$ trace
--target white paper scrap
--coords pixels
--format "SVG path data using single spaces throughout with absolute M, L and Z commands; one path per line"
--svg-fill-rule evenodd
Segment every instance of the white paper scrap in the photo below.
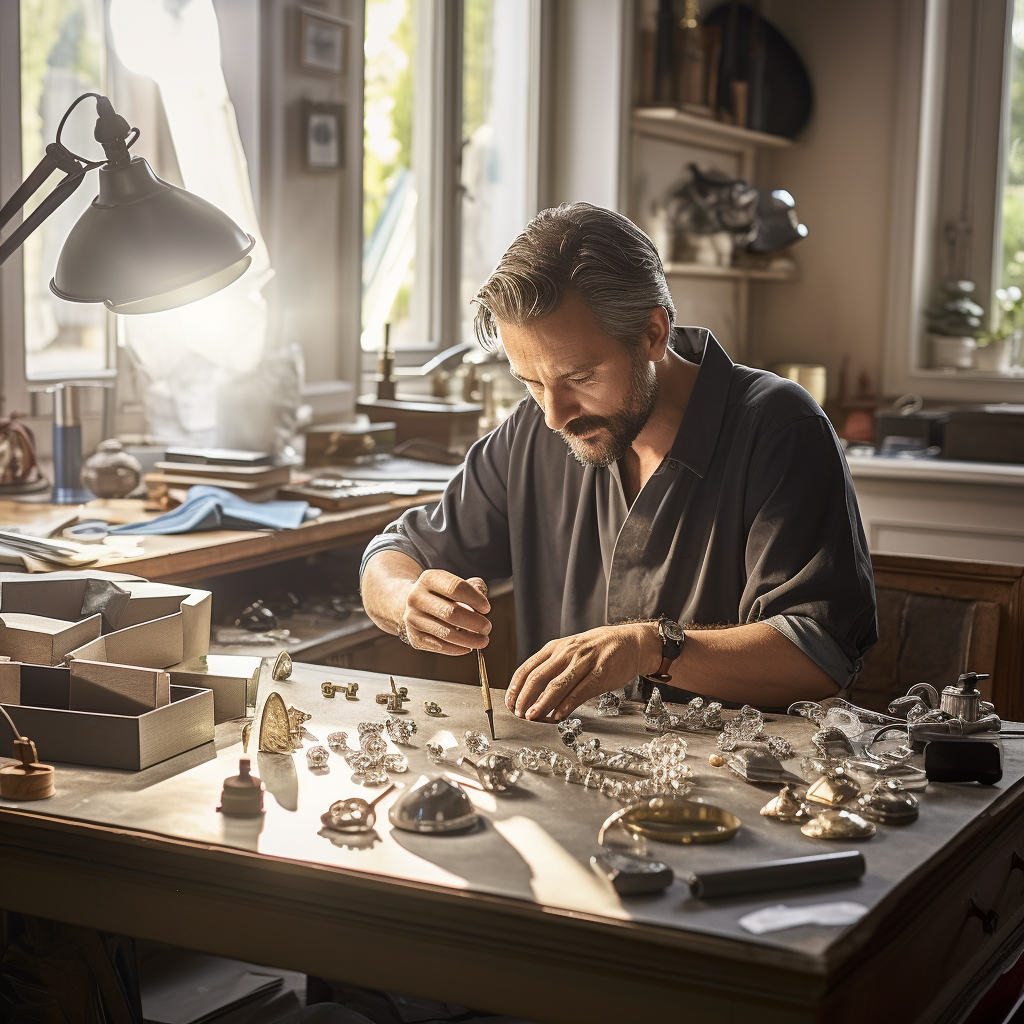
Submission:
M 853 924 L 868 912 L 868 908 L 862 904 L 846 901 L 797 906 L 778 905 L 766 907 L 748 914 L 739 920 L 740 926 L 752 933 L 758 935 L 808 924 L 824 926 L 843 926 Z

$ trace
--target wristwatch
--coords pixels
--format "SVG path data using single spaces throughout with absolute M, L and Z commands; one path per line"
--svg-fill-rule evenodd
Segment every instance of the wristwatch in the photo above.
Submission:
M 679 657 L 685 638 L 683 630 L 677 622 L 663 615 L 658 621 L 657 626 L 659 636 L 662 642 L 662 661 L 657 672 L 646 677 L 654 681 L 666 683 L 671 681 L 672 677 L 668 671 L 674 661 Z

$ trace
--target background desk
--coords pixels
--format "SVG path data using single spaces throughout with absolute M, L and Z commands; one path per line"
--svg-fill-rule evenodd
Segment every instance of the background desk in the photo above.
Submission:
M 230 821 L 215 813 L 221 779 L 237 770 L 238 724 L 219 726 L 217 749 L 197 750 L 138 774 L 58 767 L 57 796 L 42 804 L 17 806 L 0 800 L 0 907 L 369 985 L 547 1021 L 829 1022 L 833 1024 L 952 1021 L 1024 943 L 1024 875 L 1013 855 L 1024 850 L 1024 757 L 1010 740 L 1001 786 L 933 786 L 924 797 L 920 821 L 902 828 L 879 826 L 879 836 L 861 845 L 869 870 L 860 884 L 709 903 L 692 900 L 679 877 L 696 868 L 847 848 L 806 839 L 796 828 L 757 815 L 774 787 L 752 786 L 706 764 L 712 734 L 688 736 L 699 795 L 739 813 L 744 825 L 734 841 L 705 847 L 652 846 L 677 872 L 677 882 L 662 895 L 621 901 L 587 868 L 600 823 L 617 805 L 593 791 L 528 774 L 519 796 L 479 798 L 488 821 L 479 831 L 461 836 L 421 836 L 393 832 L 381 812 L 380 841 L 368 844 L 318 834 L 319 816 L 333 800 L 359 792 L 341 758 L 331 755 L 329 775 L 310 774 L 301 755 L 261 757 L 259 769 L 272 790 L 265 821 Z M 442 728 L 456 735 L 485 722 L 476 689 L 406 678 L 418 724 L 407 783 L 430 771 L 423 744 Z M 384 717 L 371 698 L 386 677 L 360 674 L 360 703 L 321 698 L 322 669 L 298 665 L 292 681 L 280 685 L 289 700 L 312 713 L 310 743 L 333 728 Z M 779 902 L 807 903 L 848 898 L 868 905 L 870 913 L 852 928 L 801 928 L 755 937 L 738 928 L 738 919 L 749 910 Z M 515 721 L 496 698 L 496 727 L 502 743 L 557 744 L 554 726 Z M 638 715 L 604 720 L 584 712 L 587 732 L 615 745 L 647 737 Z M 805 720 L 780 718 L 770 725 L 806 750 L 812 728 Z M 436 699 L 451 717 L 431 721 L 421 711 L 423 699 Z M 989 932 L 973 908 L 998 915 Z

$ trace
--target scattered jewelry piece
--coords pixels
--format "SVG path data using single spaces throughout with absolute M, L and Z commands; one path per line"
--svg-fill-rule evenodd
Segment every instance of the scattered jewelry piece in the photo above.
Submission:
M 596 711 L 597 715 L 604 717 L 614 717 L 619 715 L 622 699 L 619 694 L 612 692 L 602 694 L 599 698 Z
M 272 670 L 272 678 L 276 681 L 282 681 L 286 680 L 291 676 L 293 668 L 293 663 L 290 654 L 286 651 L 282 650 L 276 657 Z
M 789 760 L 795 758 L 796 752 L 791 742 L 783 736 L 777 735 L 769 735 L 765 737 L 765 741 L 768 752 L 781 761 Z
M 434 763 L 443 763 L 446 759 L 445 748 L 440 742 L 434 741 L 429 741 L 424 745 L 428 755 Z
M 712 753 L 709 757 L 709 765 L 713 767 L 722 767 L 726 765 L 726 759 L 719 753 Z
M 557 725 L 557 730 L 563 744 L 569 747 L 574 747 L 578 738 L 583 733 L 583 725 L 579 718 L 572 717 L 560 721 Z
M 386 711 L 392 714 L 408 714 L 407 710 L 404 706 L 404 702 L 401 696 L 396 694 L 388 694 L 385 705 Z
M 876 826 L 859 815 L 843 808 L 829 808 L 823 810 L 800 828 L 801 832 L 810 838 L 840 840 L 866 839 L 876 835 Z
M 415 722 L 410 720 L 389 719 L 386 723 L 386 727 L 388 734 L 392 741 L 398 745 L 410 745 L 412 737 L 417 731 L 417 726 Z
M 851 801 L 860 795 L 861 790 L 859 785 L 841 768 L 835 768 L 828 771 L 808 787 L 806 797 L 808 801 L 834 807 Z
M 898 778 L 875 783 L 870 792 L 861 796 L 852 807 L 867 820 L 893 825 L 898 824 L 909 824 L 919 817 L 919 801 L 913 794 L 905 791 L 902 783 Z
M 668 718 L 668 714 L 658 687 L 654 687 L 644 711 L 644 716 L 646 728 L 652 731 L 659 731 Z
M 342 687 L 330 682 L 323 682 L 321 685 L 321 690 L 324 697 L 329 698 L 334 698 L 337 691 Z
M 306 754 L 307 765 L 310 770 L 322 769 L 326 767 L 329 759 L 329 753 L 327 749 L 320 745 L 316 745 L 307 749 Z
M 822 728 L 811 737 L 811 742 L 822 757 L 830 761 L 839 762 L 855 755 L 855 751 L 849 736 L 842 730 L 835 727 L 828 726 Z
M 762 816 L 776 819 L 785 822 L 796 823 L 805 822 L 817 813 L 817 809 L 810 808 L 794 791 L 792 786 L 788 784 L 783 786 L 778 795 L 767 803 L 759 812 Z
M 484 789 L 489 792 L 506 792 L 512 789 L 523 773 L 512 756 L 503 753 L 491 752 L 481 756 L 476 763 L 465 757 L 460 757 L 456 763 L 460 767 L 465 764 L 474 769 Z
M 474 754 L 482 754 L 486 752 L 490 749 L 490 742 L 487 736 L 477 730 L 467 730 L 464 734 L 464 741 L 467 749 Z
M 358 693 L 359 685 L 355 682 L 349 682 L 345 688 L 345 696 L 347 700 L 354 701 L 358 701 Z
M 777 758 L 762 745 L 755 748 L 743 749 L 728 753 L 725 757 L 726 764 L 741 777 L 750 782 L 786 782 L 803 783 L 801 779 L 786 770 Z
M 342 731 L 328 733 L 327 742 L 330 747 L 344 753 L 351 750 L 348 744 L 347 732 Z
M 741 826 L 740 819 L 725 809 L 709 804 L 684 799 L 679 796 L 657 796 L 622 808 L 605 821 L 599 833 L 598 843 L 603 846 L 608 830 L 619 828 L 631 833 L 638 833 L 650 839 L 688 844 L 724 841 L 734 836 Z
M 351 833 L 372 832 L 375 822 L 375 805 L 395 789 L 395 785 L 391 784 L 371 801 L 356 797 L 340 800 L 333 803 L 327 812 L 321 815 L 321 821 L 325 827 L 342 832 Z
M 382 693 L 375 694 L 375 702 L 379 705 L 386 705 L 391 697 L 392 695 L 387 692 Z
M 435 701 L 424 701 L 424 710 L 428 716 L 437 718 L 440 717 L 445 717 L 445 714 L 440 706 Z

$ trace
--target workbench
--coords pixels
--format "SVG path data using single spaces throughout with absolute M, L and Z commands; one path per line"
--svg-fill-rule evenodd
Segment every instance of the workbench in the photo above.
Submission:
M 234 531 L 222 530 L 172 535 L 141 535 L 134 538 L 139 543 L 140 553 L 126 558 L 103 555 L 91 568 L 112 569 L 136 574 L 152 581 L 189 584 L 209 577 L 238 572 L 331 550 L 340 546 L 366 542 L 407 509 L 436 500 L 437 494 L 398 498 L 341 512 L 327 512 L 293 530 L 271 531 Z M 34 524 L 64 512 L 73 511 L 73 507 L 0 500 L 0 526 L 31 532 Z M 144 512 L 142 500 L 125 499 L 121 500 L 97 500 L 87 503 L 82 510 L 83 517 L 101 518 L 113 522 L 134 522 L 153 518 L 155 514 Z
M 919 821 L 903 827 L 879 825 L 877 837 L 857 844 L 818 842 L 758 813 L 778 785 L 752 785 L 707 761 L 715 733 L 689 733 L 687 759 L 697 777 L 692 796 L 723 806 L 743 820 L 738 835 L 726 843 L 688 847 L 650 842 L 650 854 L 674 867 L 677 881 L 659 896 L 620 898 L 588 867 L 599 827 L 618 805 L 597 792 L 548 777 L 526 774 L 514 795 L 471 794 L 486 821 L 465 835 L 431 836 L 392 831 L 386 812 L 394 793 L 379 806 L 377 836 L 362 840 L 321 831 L 320 816 L 335 799 L 375 792 L 358 786 L 341 757 L 332 752 L 327 774 L 309 772 L 302 752 L 253 758 L 268 788 L 264 819 L 225 819 L 215 811 L 223 778 L 238 772 L 239 723 L 224 723 L 212 743 L 137 774 L 58 765 L 56 796 L 35 805 L 0 801 L 0 907 L 380 988 L 546 1021 L 873 1022 L 954 1022 L 1024 945 L 1024 758 L 1020 741 L 1007 740 L 1004 779 L 995 787 L 932 784 L 922 796 Z M 861 882 L 710 902 L 692 899 L 684 881 L 691 870 L 852 848 L 863 850 L 868 870 Z M 354 747 L 356 722 L 386 717 L 373 698 L 388 677 L 298 664 L 290 680 L 276 685 L 288 702 L 311 713 L 306 744 L 325 743 L 327 731 L 346 728 Z M 430 763 L 423 745 L 437 733 L 486 728 L 478 689 L 457 684 L 398 677 L 412 698 L 408 717 L 418 724 L 403 786 L 447 770 Z M 852 900 L 870 908 L 853 927 L 802 927 L 756 936 L 742 930 L 739 917 L 762 906 Z M 495 722 L 499 746 L 560 746 L 555 726 L 514 719 L 495 692 Z M 584 707 L 584 735 L 613 748 L 650 739 L 639 714 L 603 719 Z M 767 725 L 807 754 L 814 726 L 802 719 L 776 715 Z M 359 681 L 359 702 L 323 698 L 321 681 Z M 424 700 L 437 700 L 448 717 L 427 718 Z

